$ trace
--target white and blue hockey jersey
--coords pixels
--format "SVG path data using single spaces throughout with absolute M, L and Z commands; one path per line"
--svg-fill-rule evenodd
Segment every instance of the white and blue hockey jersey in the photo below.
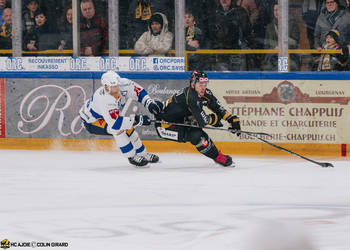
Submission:
M 91 98 L 86 101 L 80 110 L 79 114 L 82 119 L 88 123 L 93 123 L 100 119 L 104 119 L 108 125 L 107 132 L 111 134 L 115 134 L 122 130 L 130 129 L 133 125 L 134 119 L 131 117 L 122 116 L 124 107 L 128 99 L 130 98 L 141 103 L 145 105 L 146 101 L 150 98 L 148 94 L 145 89 L 138 84 L 131 80 L 126 78 L 120 78 L 120 92 L 117 96 L 113 96 L 106 91 L 103 86 L 97 89 Z

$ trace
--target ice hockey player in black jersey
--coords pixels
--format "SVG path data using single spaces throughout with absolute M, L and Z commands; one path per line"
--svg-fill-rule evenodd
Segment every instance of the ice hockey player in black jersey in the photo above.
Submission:
M 183 89 L 178 93 L 170 97 L 163 105 L 161 113 L 156 115 L 156 119 L 164 121 L 169 123 L 156 123 L 156 128 L 158 135 L 162 138 L 179 142 L 189 142 L 194 145 L 199 152 L 212 159 L 216 162 L 224 166 L 231 166 L 233 162 L 231 156 L 222 154 L 217 148 L 206 132 L 202 128 L 208 125 L 219 127 L 223 126 L 220 119 L 226 120 L 231 126 L 232 130 L 240 130 L 240 121 L 238 117 L 229 113 L 218 101 L 211 91 L 207 87 L 209 80 L 207 74 L 203 72 L 193 71 L 190 76 L 190 86 Z M 199 127 L 189 127 L 170 124 L 177 123 L 195 125 Z M 203 109 L 203 106 L 207 106 L 213 113 L 207 115 Z

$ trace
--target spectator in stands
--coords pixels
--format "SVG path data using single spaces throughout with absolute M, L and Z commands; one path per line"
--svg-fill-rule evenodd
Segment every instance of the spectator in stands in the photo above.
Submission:
M 25 3 L 26 8 L 23 12 L 22 17 L 23 17 L 22 22 L 23 20 L 23 32 L 25 38 L 26 34 L 31 33 L 33 30 L 35 26 L 35 21 L 34 14 L 39 8 L 39 4 L 38 0 L 26 0 L 26 5 Z
M 249 19 L 248 15 L 244 8 L 236 5 L 235 1 L 227 0 L 220 0 L 217 8 L 209 24 L 209 37 L 211 41 L 211 48 L 216 49 L 249 49 L 253 44 L 251 25 Z M 239 54 L 226 54 L 224 55 L 216 55 L 216 70 L 224 71 L 231 70 L 246 70 L 246 59 L 245 55 Z
M 335 50 L 341 49 L 342 50 L 342 54 L 333 54 L 329 53 L 325 54 L 321 54 L 321 55 L 316 61 L 318 64 L 317 71 L 344 71 L 349 61 L 349 54 L 348 47 L 346 46 L 341 46 L 339 37 L 340 33 L 336 30 L 330 30 L 326 35 L 325 42 L 322 47 L 322 49 Z
M 201 29 L 202 33 L 202 37 L 208 37 L 209 31 L 209 22 L 212 21 L 208 19 L 212 16 L 214 10 L 217 8 L 218 2 L 219 1 L 205 0 L 187 0 L 185 1 L 186 5 L 186 8 L 192 10 L 192 13 L 195 18 L 195 22 L 197 27 Z M 201 42 L 201 48 L 211 49 L 211 44 L 209 39 L 203 39 Z
M 82 0 L 80 5 L 82 14 L 80 28 L 80 32 L 81 54 L 84 56 L 98 56 L 102 54 L 103 50 L 107 48 L 108 32 L 107 23 L 105 19 L 102 14 L 96 13 L 94 5 L 93 0 Z
M 5 11 L 5 8 L 9 7 L 6 0 L 0 0 L 0 27 L 4 22 L 3 15 L 4 9 Z
M 130 40 L 130 34 L 128 34 L 128 17 L 129 1 L 119 1 L 119 38 L 120 36 L 119 43 L 119 48 L 121 49 L 125 49 L 132 48 L 132 46 L 129 46 Z M 135 42 L 131 43 L 134 44 L 134 43 Z
M 265 40 L 264 45 L 265 49 L 278 49 L 278 2 L 276 1 L 273 7 L 274 11 L 274 18 L 271 23 L 267 27 Z M 288 43 L 289 49 L 295 49 L 299 46 L 300 34 L 296 20 L 293 15 L 289 14 L 289 36 Z M 266 70 L 278 70 L 278 56 L 275 54 L 266 54 L 263 69 Z M 300 69 L 300 57 L 295 54 L 290 54 L 290 70 L 295 71 Z
M 173 26 L 174 18 L 174 0 L 131 0 L 129 5 L 128 18 L 127 17 L 128 23 L 128 31 L 130 38 L 129 42 L 130 48 L 133 48 L 136 42 L 148 27 L 149 20 L 154 13 L 160 13 L 164 14 L 167 18 L 169 27 L 168 28 L 170 32 Z
M 2 15 L 4 22 L 1 26 L 0 33 L 0 48 L 3 49 L 11 49 L 12 47 L 12 13 L 11 8 L 5 8 Z
M 274 17 L 273 10 L 273 6 L 275 2 L 275 0 L 255 0 L 258 10 L 258 15 L 255 23 L 253 23 L 253 27 L 252 28 L 256 43 L 256 47 L 260 49 L 265 47 L 264 46 L 265 34 L 267 25 L 272 21 Z
M 109 18 L 108 17 L 108 0 L 94 0 L 95 11 L 98 13 L 102 14 L 105 19 Z M 119 5 L 123 2 L 123 1 L 119 1 Z
M 137 41 L 134 48 L 135 52 L 140 55 L 153 56 L 165 56 L 169 51 L 172 45 L 173 39 L 173 34 L 168 31 L 168 21 L 165 15 L 161 13 L 154 13 L 150 19 L 148 29 L 148 31 L 144 32 L 140 38 Z
M 25 35 L 24 39 L 25 49 L 31 51 L 33 51 L 49 49 L 50 46 L 47 46 L 47 42 L 51 42 L 52 47 L 55 42 L 55 41 L 50 40 L 49 34 L 50 34 L 48 25 L 45 13 L 40 9 L 39 9 L 35 12 L 34 17 L 35 21 L 35 25 L 34 29 L 30 32 Z M 39 44 L 42 42 L 44 44 Z
M 39 0 L 40 9 L 42 9 L 46 14 L 47 20 L 50 30 L 51 33 L 57 32 L 58 34 L 57 30 L 59 30 L 58 22 L 63 14 L 64 8 L 70 4 L 71 4 L 72 0 L 70 0 L 70 3 L 66 3 L 69 1 L 65 0 Z
M 322 44 L 326 43 L 325 42 L 326 35 L 330 30 L 334 29 L 338 30 L 340 34 L 339 38 L 341 43 L 350 44 L 350 13 L 341 5 L 339 5 L 339 0 L 326 0 L 326 7 L 320 11 L 321 13 L 318 18 L 316 24 L 314 36 L 315 38 L 315 48 L 321 51 Z
M 314 35 L 316 23 L 317 19 L 320 14 L 322 6 L 322 2 L 325 0 L 304 0 L 302 7 L 302 17 L 306 25 L 307 36 L 309 43 L 310 49 L 314 49 L 314 43 L 315 45 L 314 39 Z
M 255 0 L 237 0 L 236 3 L 237 5 L 242 7 L 247 11 L 251 24 L 253 25 L 255 24 L 258 17 L 259 11 L 257 6 L 255 2 Z
M 71 50 L 72 48 L 72 6 L 70 5 L 65 9 L 64 13 L 61 18 L 59 25 L 58 25 L 60 33 L 60 37 L 58 50 L 62 50 L 66 49 Z
M 186 50 L 194 51 L 200 48 L 201 43 L 202 39 L 202 33 L 201 29 L 198 28 L 195 22 L 195 19 L 192 13 L 192 10 L 188 9 L 185 12 L 185 17 L 184 24 L 185 28 Z M 188 58 L 189 70 L 194 69 L 199 70 L 202 68 L 201 65 L 200 55 L 196 54 L 190 54 L 189 53 Z

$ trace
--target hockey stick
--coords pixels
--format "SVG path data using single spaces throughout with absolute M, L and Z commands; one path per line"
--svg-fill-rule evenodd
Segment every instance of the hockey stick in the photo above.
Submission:
M 229 129 L 217 127 L 203 127 L 203 129 L 217 130 L 226 131 L 233 133 L 242 133 L 255 135 L 259 135 L 272 137 L 272 136 L 266 133 L 258 132 L 254 132 L 238 130 Z M 156 123 L 169 124 L 179 126 L 189 127 L 196 128 L 202 128 L 196 125 L 186 124 L 169 122 L 156 120 L 150 120 L 151 123 Z
M 128 98 L 125 104 L 124 105 L 124 106 L 120 114 L 122 116 L 124 116 L 128 110 L 132 102 L 132 99 L 130 98 Z
M 242 132 L 263 142 L 269 144 L 269 145 L 286 152 L 297 156 L 303 159 L 318 165 L 322 167 L 334 167 L 333 164 L 326 162 L 321 162 L 315 161 L 306 157 L 289 150 L 286 149 L 282 147 L 272 143 L 266 140 L 259 137 L 255 134 L 250 133 L 245 131 L 246 132 Z
M 318 165 L 322 167 L 334 167 L 333 164 L 326 162 L 321 162 L 315 161 L 306 157 L 289 150 L 286 149 L 282 147 L 272 143 L 262 138 L 258 137 L 260 135 L 272 137 L 272 136 L 266 133 L 258 132 L 254 132 L 239 130 L 227 129 L 223 128 L 211 127 L 204 127 L 204 129 L 208 129 L 217 130 L 227 131 L 233 133 L 243 133 L 255 138 L 271 146 L 286 152 L 297 156 L 303 159 Z M 195 125 L 176 123 L 168 122 L 155 120 L 151 120 L 149 121 L 155 123 L 170 124 L 180 126 L 198 128 L 202 128 L 200 127 Z

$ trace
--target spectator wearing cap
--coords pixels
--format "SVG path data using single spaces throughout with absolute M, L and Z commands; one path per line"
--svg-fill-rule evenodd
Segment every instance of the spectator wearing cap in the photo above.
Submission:
M 315 40 L 315 48 L 321 51 L 322 46 L 325 42 L 326 36 L 330 30 L 334 29 L 338 31 L 340 35 L 339 36 L 340 42 L 349 44 L 350 38 L 350 14 L 343 6 L 339 4 L 339 0 L 326 0 L 326 7 L 321 10 L 321 13 L 318 18 L 316 24 L 314 36 Z
M 167 19 L 165 15 L 161 13 L 154 13 L 150 19 L 149 25 L 148 27 L 148 31 L 144 32 L 135 44 L 134 51 L 135 49 L 136 54 L 150 56 L 165 56 L 169 51 L 172 45 L 173 39 L 173 34 L 168 31 L 168 23 Z
M 92 0 L 82 0 L 80 5 L 82 16 L 81 14 L 80 31 L 80 38 L 81 54 L 84 56 L 97 56 L 102 55 L 103 49 L 107 48 L 108 34 L 107 22 L 101 13 L 96 13 L 94 4 Z
M 42 9 L 39 9 L 34 12 L 35 25 L 34 29 L 30 32 L 25 35 L 24 40 L 25 49 L 30 51 L 34 51 L 41 50 L 40 45 L 40 41 L 44 35 L 48 35 L 49 33 L 49 27 L 47 21 L 46 15 Z
M 325 43 L 323 44 L 322 49 L 329 50 L 337 50 L 341 49 L 343 53 L 339 54 L 333 54 L 329 53 L 323 54 L 315 61 L 318 63 L 317 71 L 341 71 L 345 70 L 349 60 L 349 55 L 348 50 L 346 46 L 341 46 L 340 39 L 339 35 L 341 34 L 336 30 L 334 29 L 328 32 L 325 37 Z
M 25 37 L 28 33 L 32 32 L 35 26 L 35 23 L 34 14 L 39 8 L 39 4 L 38 0 L 26 0 L 25 5 L 25 9 L 23 12 L 22 17 L 23 26 L 23 33 Z

